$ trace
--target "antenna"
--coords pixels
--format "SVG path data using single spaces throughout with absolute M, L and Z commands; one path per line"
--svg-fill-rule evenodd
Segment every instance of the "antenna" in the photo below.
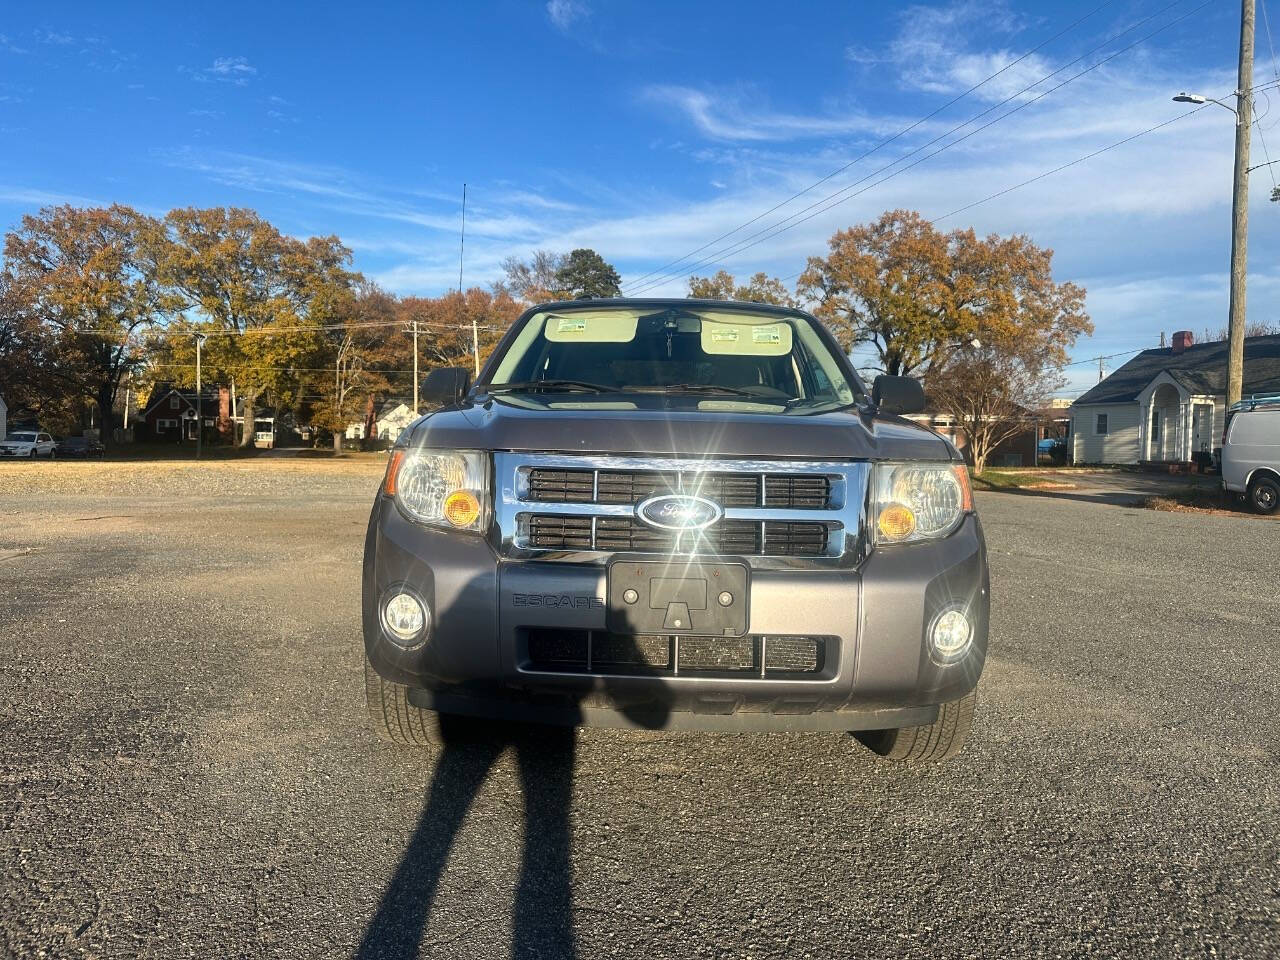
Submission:
M 463 268 L 465 245 L 466 199 L 466 184 L 464 181 L 462 193 L 462 209 L 460 239 L 458 290 L 462 307 L 465 311 L 465 301 L 463 297 Z M 472 320 L 473 348 L 475 376 L 479 376 L 480 368 L 478 335 L 478 319 L 473 315 Z

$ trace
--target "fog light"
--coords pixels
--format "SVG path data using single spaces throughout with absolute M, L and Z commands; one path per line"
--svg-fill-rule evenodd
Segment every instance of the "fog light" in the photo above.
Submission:
M 959 659 L 967 652 L 972 641 L 973 633 L 972 626 L 965 612 L 959 609 L 951 609 L 945 611 L 935 619 L 930 632 L 930 642 L 935 660 L 944 663 L 953 662 Z
M 384 603 L 382 609 L 382 625 L 391 638 L 405 645 L 411 645 L 422 637 L 428 625 L 429 616 L 425 607 L 415 596 L 406 592 L 392 594 Z

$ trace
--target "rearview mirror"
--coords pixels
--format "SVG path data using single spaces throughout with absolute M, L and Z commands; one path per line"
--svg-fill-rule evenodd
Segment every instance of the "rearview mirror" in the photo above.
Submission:
M 427 404 L 449 406 L 458 403 L 466 393 L 470 384 L 470 372 L 464 368 L 438 368 L 429 372 L 421 384 L 422 401 Z
M 901 415 L 922 412 L 926 405 L 926 398 L 920 382 L 914 378 L 903 376 L 882 375 L 876 377 L 873 384 L 873 402 L 880 412 Z

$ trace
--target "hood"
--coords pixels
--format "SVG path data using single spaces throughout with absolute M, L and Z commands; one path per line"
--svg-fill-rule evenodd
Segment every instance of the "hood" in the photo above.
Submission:
M 899 417 L 873 415 L 857 408 L 807 415 L 691 410 L 584 408 L 556 409 L 522 405 L 496 398 L 483 403 L 445 410 L 422 417 L 411 427 L 408 442 L 432 447 L 533 452 L 634 455 L 854 460 L 867 459 L 947 460 L 959 458 L 950 444 L 927 429 Z

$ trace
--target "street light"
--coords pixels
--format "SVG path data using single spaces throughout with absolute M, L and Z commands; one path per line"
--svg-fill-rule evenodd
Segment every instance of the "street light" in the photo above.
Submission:
M 1255 0 L 1241 0 L 1241 22 L 1237 88 L 1234 92 L 1236 107 L 1200 94 L 1180 92 L 1173 101 L 1201 106 L 1212 101 L 1235 115 L 1235 148 L 1233 181 L 1228 354 L 1226 389 L 1226 403 L 1228 407 L 1241 399 L 1242 390 L 1246 309 L 1246 283 L 1249 156 L 1253 111 L 1252 96 L 1255 22 Z
M 1204 105 L 1207 103 L 1212 103 L 1222 107 L 1230 112 L 1235 116 L 1238 124 L 1240 117 L 1236 109 L 1218 99 L 1197 94 L 1182 92 L 1172 98 L 1173 102 L 1186 103 L 1196 105 Z

